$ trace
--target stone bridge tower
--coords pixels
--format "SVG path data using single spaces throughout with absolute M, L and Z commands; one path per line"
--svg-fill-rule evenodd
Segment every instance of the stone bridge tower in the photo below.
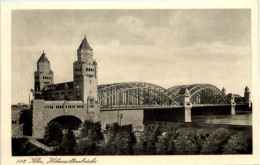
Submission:
M 34 90 L 36 91 L 40 91 L 46 85 L 53 84 L 53 71 L 51 70 L 50 63 L 44 52 L 44 50 L 41 56 L 37 62 L 37 71 L 34 72 L 34 79 L 35 81 L 34 86 Z
M 97 75 L 97 63 L 93 58 L 93 50 L 90 46 L 85 36 L 80 45 L 77 51 L 77 61 L 74 62 L 73 67 L 73 74 L 74 88 L 77 94 L 76 93 L 78 99 L 83 101 L 84 103 L 84 108 L 86 108 L 88 113 L 96 113 L 99 111 L 97 110 L 99 105 L 97 101 L 97 86 L 98 82 Z
M 251 107 L 251 100 L 250 91 L 248 87 L 246 87 L 244 93 L 244 102 L 249 104 L 249 107 Z
M 191 122 L 191 113 L 192 103 L 190 101 L 190 93 L 188 89 L 186 87 L 185 92 L 183 95 L 183 99 L 184 111 L 184 121 L 187 122 Z

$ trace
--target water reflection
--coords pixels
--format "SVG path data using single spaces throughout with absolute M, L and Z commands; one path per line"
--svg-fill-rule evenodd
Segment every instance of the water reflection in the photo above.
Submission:
M 252 112 L 235 112 L 238 114 L 234 115 L 220 115 L 202 116 L 192 116 L 192 122 L 201 123 L 205 123 L 220 124 L 237 125 L 248 125 L 252 126 Z

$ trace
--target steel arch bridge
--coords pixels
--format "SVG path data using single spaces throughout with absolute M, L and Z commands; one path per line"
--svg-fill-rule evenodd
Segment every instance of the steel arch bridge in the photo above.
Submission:
M 190 93 L 190 100 L 192 104 L 228 104 L 228 99 L 218 88 L 213 85 L 209 84 L 191 84 L 193 85 L 189 85 L 175 86 L 167 90 L 175 94 L 179 100 L 180 102 L 181 95 L 184 93 L 185 89 L 188 89 Z
M 219 89 L 213 85 L 209 84 L 197 84 L 177 86 L 167 89 L 154 84 L 142 82 L 122 82 L 124 83 L 107 84 L 98 86 L 98 98 L 101 104 L 101 110 L 114 108 L 119 109 L 130 109 L 147 108 L 170 107 L 183 107 L 183 95 L 186 89 L 188 89 L 190 93 L 190 100 L 192 104 L 197 105 L 209 104 L 214 105 L 224 105 L 229 104 L 225 95 L 223 95 Z

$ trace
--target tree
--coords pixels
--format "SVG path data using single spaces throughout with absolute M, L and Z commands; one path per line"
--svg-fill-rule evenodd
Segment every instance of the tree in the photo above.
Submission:
M 78 138 L 81 138 L 88 137 L 92 140 L 101 140 L 103 139 L 103 135 L 101 131 L 101 123 L 99 122 L 95 122 L 95 123 L 91 121 L 83 121 L 85 122 L 81 125 L 80 130 L 80 134 Z
M 205 142 L 206 140 L 209 136 L 211 131 L 207 129 L 197 129 L 195 133 L 195 134 L 197 140 L 197 142 L 199 149 L 200 152 L 202 150 L 202 146 Z
M 103 154 L 112 155 L 133 155 L 134 153 L 134 146 L 136 142 L 136 139 L 132 131 L 132 125 L 128 125 L 118 126 L 118 124 L 114 124 L 114 126 L 109 129 L 104 143 L 104 150 Z
M 59 123 L 55 122 L 49 122 L 47 126 L 45 131 L 44 140 L 45 143 L 50 146 L 56 146 L 60 144 L 62 140 L 63 136 L 62 129 Z
M 175 130 L 167 130 L 169 131 L 162 133 L 159 137 L 158 135 L 158 140 L 155 145 L 156 147 L 156 153 L 160 155 L 163 155 L 174 154 L 174 142 L 177 136 L 177 134 Z
M 103 138 L 103 134 L 101 131 L 101 124 L 98 122 L 94 123 L 90 121 L 85 121 L 80 128 L 80 133 L 78 137 L 77 136 L 78 141 L 76 146 L 75 149 L 76 154 L 83 155 L 81 154 L 87 155 L 91 155 L 96 154 L 96 153 L 98 149 L 98 145 Z
M 176 132 L 178 135 L 176 139 L 175 141 L 174 139 L 175 153 L 178 154 L 198 154 L 199 152 L 199 147 L 195 131 L 191 129 L 178 129 Z
M 144 131 L 143 139 L 142 144 L 143 142 L 143 150 L 145 155 L 152 155 L 156 154 L 156 143 L 158 140 L 158 136 L 161 134 L 159 126 L 157 125 L 149 124 L 151 125 L 147 125 Z
M 252 152 L 252 132 L 239 132 L 236 134 L 231 136 L 231 138 L 229 139 L 227 144 L 225 144 L 223 150 L 224 150 L 224 154 L 251 154 Z
M 68 129 L 64 131 L 66 132 L 65 133 L 60 145 L 56 152 L 56 154 L 61 155 L 74 155 L 74 148 L 76 144 L 76 139 L 74 134 L 72 130 Z

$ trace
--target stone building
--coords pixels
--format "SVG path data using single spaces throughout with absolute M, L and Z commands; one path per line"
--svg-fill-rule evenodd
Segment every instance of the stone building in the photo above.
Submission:
M 41 56 L 37 62 L 37 70 L 34 75 L 35 80 L 34 95 L 34 99 L 32 103 L 33 109 L 33 131 L 32 133 L 34 137 L 42 138 L 44 134 L 45 128 L 49 122 L 59 119 L 59 117 L 64 116 L 77 118 L 82 122 L 85 120 L 100 121 L 99 117 L 100 111 L 99 103 L 97 99 L 97 86 L 98 82 L 97 75 L 97 62 L 93 58 L 93 50 L 90 46 L 85 36 L 77 50 L 77 60 L 73 64 L 73 81 L 56 84 L 54 83 L 53 78 L 54 73 L 51 69 L 51 64 L 47 57 L 44 51 Z

